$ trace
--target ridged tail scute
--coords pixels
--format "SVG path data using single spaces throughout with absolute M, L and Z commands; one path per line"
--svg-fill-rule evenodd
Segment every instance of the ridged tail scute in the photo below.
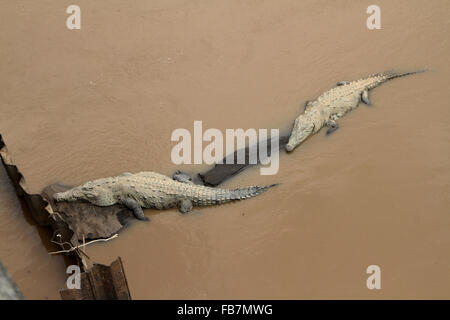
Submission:
M 400 72 L 388 71 L 382 74 L 382 75 L 387 77 L 387 80 L 391 80 L 392 79 L 401 77 L 414 74 L 422 73 L 427 71 L 427 69 L 423 69 L 419 70 L 406 72 Z
M 424 72 L 428 70 L 426 69 L 420 69 L 422 70 L 418 70 L 406 72 L 398 72 L 392 71 L 392 70 L 372 75 L 370 77 L 374 78 L 375 81 L 368 86 L 367 85 L 367 89 L 372 89 L 385 82 L 393 79 L 406 76 Z
M 208 188 L 212 192 L 206 195 L 204 194 L 200 195 L 200 197 L 194 198 L 193 201 L 195 205 L 199 206 L 218 205 L 238 200 L 244 200 L 259 195 L 269 189 L 279 184 L 273 184 L 268 186 L 258 186 L 242 187 L 230 190 L 231 189 L 222 189 Z
M 230 199 L 233 200 L 241 200 L 257 196 L 258 195 L 273 187 L 279 185 L 277 184 L 271 184 L 273 185 L 265 186 L 254 186 L 239 188 L 232 190 L 231 191 L 231 195 Z

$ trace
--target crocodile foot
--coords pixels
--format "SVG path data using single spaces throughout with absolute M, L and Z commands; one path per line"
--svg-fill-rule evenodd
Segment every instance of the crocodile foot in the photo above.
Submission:
M 193 184 L 192 177 L 189 175 L 178 170 L 172 175 L 173 180 L 185 183 Z
M 134 216 L 139 220 L 145 221 L 149 221 L 149 218 L 145 216 L 143 211 L 142 208 L 137 201 L 131 198 L 127 198 L 123 200 L 122 203 L 124 205 L 128 208 L 133 211 Z

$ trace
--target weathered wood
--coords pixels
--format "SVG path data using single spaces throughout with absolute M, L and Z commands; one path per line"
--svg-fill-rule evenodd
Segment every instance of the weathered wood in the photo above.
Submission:
M 5 169 L 19 197 L 22 197 L 27 205 L 35 221 L 41 226 L 50 226 L 49 214 L 45 207 L 49 204 L 40 196 L 42 195 L 30 194 L 28 193 L 24 177 L 17 167 L 13 162 L 1 135 L 0 133 L 0 158 Z
M 119 256 L 119 258 L 112 262 L 111 266 L 110 266 L 114 287 L 116 294 L 117 300 L 131 300 L 131 296 L 130 294 L 128 285 L 123 266 L 122 261 Z
M 60 293 L 63 300 L 131 300 L 131 296 L 125 274 L 122 262 L 119 256 L 109 267 L 101 264 L 96 264 L 91 268 L 85 272 L 81 273 L 80 283 L 82 287 L 79 289 L 69 289 L 61 290 Z

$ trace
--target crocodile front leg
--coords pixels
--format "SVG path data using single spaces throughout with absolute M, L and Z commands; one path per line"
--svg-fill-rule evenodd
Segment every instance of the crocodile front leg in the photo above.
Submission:
M 339 128 L 338 123 L 334 120 L 331 119 L 327 121 L 326 125 L 328 126 L 328 130 L 326 131 L 326 135 L 328 135 L 335 131 Z
M 131 198 L 125 198 L 125 199 L 121 201 L 121 203 L 131 210 L 132 210 L 135 217 L 140 220 L 144 221 L 148 221 L 150 219 L 144 215 L 142 208 L 137 201 Z

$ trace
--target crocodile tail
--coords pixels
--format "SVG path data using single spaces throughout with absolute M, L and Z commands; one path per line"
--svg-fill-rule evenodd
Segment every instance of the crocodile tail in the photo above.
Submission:
M 422 69 L 420 70 L 412 71 L 399 73 L 397 72 L 392 71 L 388 71 L 382 74 L 382 75 L 386 77 L 386 81 L 388 80 L 414 74 L 421 73 L 427 71 L 427 69 Z
M 277 184 L 271 184 L 273 185 L 263 186 L 254 186 L 238 188 L 233 190 L 231 190 L 231 195 L 230 200 L 241 200 L 257 196 L 258 195 L 273 187 L 279 185 Z
M 420 73 L 427 71 L 427 69 L 422 69 L 420 70 L 411 71 L 405 72 L 396 72 L 392 70 L 372 75 L 371 77 L 375 79 L 375 81 L 368 86 L 367 89 L 371 89 L 385 82 L 396 78 L 403 77 L 409 75 Z

